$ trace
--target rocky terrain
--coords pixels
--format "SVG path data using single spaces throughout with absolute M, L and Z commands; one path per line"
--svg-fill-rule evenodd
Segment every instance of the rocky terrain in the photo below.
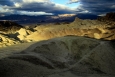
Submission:
M 106 16 L 100 17 L 97 19 L 100 21 L 106 21 L 107 22 L 108 21 L 113 22 L 111 21 L 115 22 L 115 13 L 111 12 L 112 13 L 107 13 Z
M 77 18 L 74 20 L 74 22 L 65 24 L 61 23 L 54 24 L 50 24 L 43 26 L 44 25 L 38 26 L 34 28 L 33 29 L 34 32 L 23 35 L 24 36 L 24 40 L 23 38 L 19 38 L 19 39 L 28 41 L 32 40 L 30 41 L 34 41 L 47 40 L 53 38 L 65 36 L 69 35 L 82 36 L 93 38 L 107 40 L 114 40 L 115 38 L 115 22 L 113 21 L 110 22 L 109 20 L 105 19 L 106 21 L 107 22 L 102 21 L 101 18 L 97 20 L 84 20 Z M 107 16 L 103 17 L 104 18 L 105 18 L 109 17 L 107 13 Z M 25 30 L 26 34 L 28 31 Z M 115 18 L 112 15 L 113 19 Z
M 15 50 L 15 53 L 11 53 L 4 58 L 2 57 L 0 61 L 0 75 L 3 77 L 85 77 L 83 76 L 92 77 L 114 77 L 115 75 L 115 51 L 115 42 L 113 41 L 103 41 L 89 38 L 72 36 L 65 36 L 67 37 L 63 37 L 52 39 L 45 41 L 37 42 L 26 49 L 17 53 Z
M 0 21 L 0 47 L 6 47 L 12 45 L 21 43 L 21 42 L 17 37 L 18 34 L 15 32 L 21 29 L 22 28 L 24 27 L 14 22 L 8 21 Z
M 96 20 L 82 20 L 78 18 L 75 19 L 74 22 L 70 23 L 58 23 L 43 25 L 41 25 L 33 27 L 27 26 L 23 27 L 19 25 L 16 26 L 16 29 L 12 29 L 13 24 L 10 22 L 11 26 L 9 29 L 9 26 L 6 30 L 2 30 L 7 27 L 6 26 L 2 26 L 0 34 L 0 76 L 3 77 L 87 77 L 114 77 L 115 75 L 115 28 L 114 13 L 109 13 L 107 15 Z M 0 24 L 4 25 L 5 22 L 1 22 Z
M 21 27 L 22 29 L 22 26 L 14 22 L 8 21 L 0 21 L 0 31 L 7 33 L 13 33 L 20 29 Z
M 5 46 L 10 45 L 10 41 L 11 41 L 11 45 L 16 42 L 13 41 L 14 40 L 20 42 L 26 42 L 37 41 L 46 40 L 59 37 L 65 36 L 69 35 L 82 36 L 93 38 L 107 40 L 114 40 L 115 38 L 115 24 L 114 17 L 115 19 L 114 13 L 108 13 L 106 16 L 98 18 L 97 20 L 87 20 L 89 19 L 84 20 L 77 18 L 75 18 L 74 22 L 70 23 L 60 23 L 48 24 L 44 26 L 45 25 L 34 26 L 36 27 L 31 27 L 27 26 L 23 27 L 13 22 L 7 21 L 1 21 L 0 23 L 1 27 L 0 29 L 1 29 L 0 33 L 1 37 L 1 45 L 2 43 L 5 45 L 1 46 L 1 47 Z M 12 39 L 12 42 L 11 40 L 7 40 L 10 39 Z M 6 43 L 4 44 L 3 42 L 4 42 Z

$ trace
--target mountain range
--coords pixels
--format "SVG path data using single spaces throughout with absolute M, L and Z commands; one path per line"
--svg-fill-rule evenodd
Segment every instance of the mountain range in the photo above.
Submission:
M 60 15 L 45 15 L 35 16 L 21 15 L 16 15 L 2 16 L 0 17 L 0 21 L 7 20 L 14 21 L 18 23 L 19 24 L 32 24 L 35 23 L 33 24 L 38 23 L 48 23 L 63 22 L 70 22 L 74 21 L 75 17 L 77 17 L 81 19 L 96 19 L 99 17 L 97 15 L 87 14 L 72 14 L 74 15 L 70 14 L 64 14 Z

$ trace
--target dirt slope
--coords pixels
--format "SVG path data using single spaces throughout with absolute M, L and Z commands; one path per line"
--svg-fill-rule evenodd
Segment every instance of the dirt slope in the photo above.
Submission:
M 26 49 L 19 53 L 16 53 L 10 56 L 0 60 L 0 73 L 2 77 L 42 77 L 40 76 L 54 77 L 58 76 L 63 77 L 85 77 L 83 76 L 92 77 L 110 77 L 115 76 L 115 65 L 115 51 L 114 47 L 115 43 L 114 41 L 103 41 L 89 38 L 72 36 L 65 36 L 67 37 L 62 37 L 36 43 L 32 45 Z

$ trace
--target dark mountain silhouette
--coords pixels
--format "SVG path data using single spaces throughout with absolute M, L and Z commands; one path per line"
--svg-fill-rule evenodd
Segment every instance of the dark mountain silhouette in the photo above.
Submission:
M 61 18 L 53 19 L 52 16 L 57 16 L 58 18 L 58 15 L 46 15 L 34 16 L 20 15 L 12 15 L 1 17 L 0 16 L 0 20 L 9 20 L 14 21 L 20 24 L 25 24 L 32 23 L 36 24 L 34 23 L 48 23 L 61 22 L 70 22 L 74 21 L 75 17 L 77 17 L 81 19 L 97 19 L 98 16 L 94 15 L 86 14 L 77 14 L 77 15 L 70 17 L 66 17 L 62 18 L 64 17 Z
M 48 18 L 47 17 L 46 15 L 38 16 L 34 16 L 20 15 L 10 15 L 8 16 L 0 17 L 0 20 L 9 20 L 14 21 L 20 24 L 31 23 L 35 23 L 43 21 L 43 20 Z
M 77 17 L 81 19 L 97 19 L 99 16 L 92 14 L 77 14 Z

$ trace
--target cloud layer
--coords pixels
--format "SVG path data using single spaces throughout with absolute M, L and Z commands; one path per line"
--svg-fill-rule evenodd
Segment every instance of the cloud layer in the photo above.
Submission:
M 0 2 L 0 14 L 11 15 L 9 14 L 14 14 L 29 15 L 49 15 L 58 14 L 77 13 L 77 14 L 80 13 L 89 13 L 99 15 L 104 14 L 108 12 L 115 12 L 115 0 L 66 0 L 69 2 L 65 5 L 66 4 L 61 5 L 63 4 L 54 3 L 53 1 L 49 0 L 3 0 L 1 1 Z M 80 3 L 80 5 L 78 6 L 75 7 L 77 8 L 68 7 L 68 5 L 72 5 L 74 3 Z
M 81 4 L 77 9 L 76 7 L 77 10 L 81 12 L 86 11 L 88 12 L 86 13 L 99 14 L 104 14 L 110 12 L 115 12 L 115 0 L 70 0 L 70 1 L 74 1 L 72 3 L 75 1 L 75 3 L 78 2 L 82 3 Z M 78 9 L 79 9 L 80 10 L 78 10 Z
M 57 14 L 72 13 L 76 11 L 64 5 L 59 4 L 52 2 L 49 0 L 5 0 L 0 3 L 1 7 L 2 8 L 0 13 L 3 14 L 3 13 L 6 14 L 17 14 L 26 15 L 24 14 L 31 15 L 50 15 Z

